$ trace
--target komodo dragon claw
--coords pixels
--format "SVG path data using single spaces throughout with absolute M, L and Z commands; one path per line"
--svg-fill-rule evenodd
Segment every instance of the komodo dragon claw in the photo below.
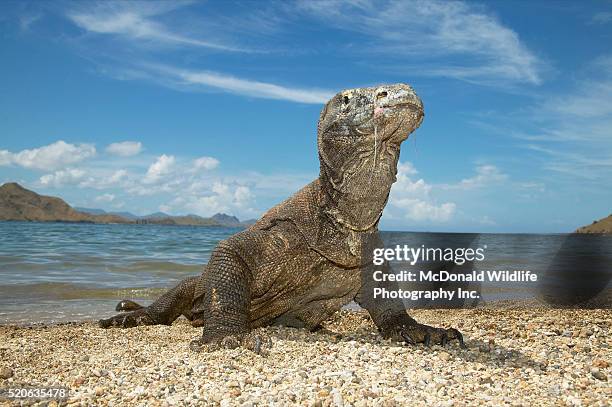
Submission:
M 262 332 L 251 331 L 245 334 L 229 335 L 221 338 L 210 340 L 205 340 L 201 338 L 191 341 L 190 346 L 190 350 L 197 352 L 210 352 L 222 349 L 234 349 L 240 347 L 240 346 L 257 354 L 263 356 L 267 356 L 272 345 L 270 337 Z
M 158 323 L 150 317 L 146 312 L 144 308 L 142 308 L 132 312 L 123 313 L 119 314 L 107 319 L 101 319 L 98 321 L 98 325 L 103 328 L 119 327 L 122 328 L 130 328 L 142 325 L 154 325 Z
M 453 328 L 446 329 L 442 328 L 437 328 L 422 324 L 416 324 L 414 325 L 404 326 L 399 329 L 399 334 L 405 342 L 411 345 L 415 345 L 417 343 L 422 343 L 426 346 L 430 347 L 432 343 L 444 346 L 450 341 L 455 339 L 459 342 L 459 346 L 464 349 L 466 348 L 463 338 L 463 336 L 457 329 Z

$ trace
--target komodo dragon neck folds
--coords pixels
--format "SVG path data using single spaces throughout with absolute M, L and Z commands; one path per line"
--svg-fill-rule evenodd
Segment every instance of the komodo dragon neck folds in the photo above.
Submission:
M 395 84 L 369 88 L 346 90 L 335 95 L 323 108 L 318 124 L 318 147 L 320 163 L 320 176 L 288 199 L 271 209 L 253 226 L 222 241 L 217 245 L 201 275 L 185 279 L 146 308 L 129 301 L 120 302 L 116 310 L 133 310 L 99 321 L 101 327 L 133 327 L 139 325 L 170 324 L 182 314 L 195 325 L 203 327 L 203 336 L 191 342 L 191 348 L 197 350 L 243 346 L 259 352 L 267 342 L 252 329 L 277 324 L 314 330 L 344 305 L 354 300 L 367 310 L 383 336 L 412 343 L 439 343 L 443 345 L 449 340 L 456 338 L 463 347 L 462 335 L 455 329 L 442 329 L 419 324 L 407 314 L 400 299 L 373 299 L 371 273 L 364 273 L 368 259 L 364 248 L 367 241 L 376 238 L 378 223 L 396 175 L 401 143 L 421 124 L 424 115 L 422 102 L 409 85 Z

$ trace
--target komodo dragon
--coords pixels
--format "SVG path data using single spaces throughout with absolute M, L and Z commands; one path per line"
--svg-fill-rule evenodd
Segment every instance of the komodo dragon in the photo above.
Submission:
M 395 84 L 341 91 L 323 107 L 318 124 L 319 177 L 286 200 L 271 209 L 251 227 L 220 242 L 214 250 L 201 275 L 185 279 L 146 308 L 129 301 L 120 302 L 116 310 L 134 310 L 98 321 L 101 327 L 133 327 L 139 325 L 170 324 L 182 314 L 195 325 L 203 327 L 203 336 L 190 344 L 193 350 L 242 346 L 260 352 L 263 339 L 252 332 L 256 328 L 271 325 L 282 325 L 315 330 L 334 313 L 353 300 L 366 309 L 383 337 L 411 343 L 439 343 L 443 345 L 449 340 L 456 339 L 464 346 L 461 333 L 455 329 L 436 328 L 418 323 L 408 315 L 401 300 L 373 299 L 371 281 L 363 271 L 368 260 L 362 253 L 367 240 L 376 235 L 380 218 L 396 176 L 401 143 L 421 124 L 424 115 L 422 102 L 409 85 Z

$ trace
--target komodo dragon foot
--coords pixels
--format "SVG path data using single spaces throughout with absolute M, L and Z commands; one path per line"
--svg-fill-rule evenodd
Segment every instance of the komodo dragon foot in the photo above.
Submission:
M 222 349 L 234 349 L 241 346 L 246 349 L 263 356 L 267 356 L 272 346 L 272 342 L 269 336 L 261 331 L 252 331 L 247 333 L 230 335 L 221 338 L 209 339 L 199 338 L 190 342 L 190 350 L 197 352 L 210 352 Z
M 444 346 L 450 341 L 457 340 L 461 348 L 466 348 L 461 332 L 454 328 L 448 328 L 450 329 L 432 327 L 427 325 L 415 323 L 416 324 L 401 325 L 391 330 L 391 332 L 382 332 L 383 336 L 387 338 L 392 338 L 401 341 L 403 341 L 411 345 L 415 345 L 421 343 L 428 347 L 433 344 L 437 344 Z
M 143 325 L 154 325 L 158 323 L 154 320 L 148 315 L 145 308 L 142 308 L 135 311 L 123 313 L 119 314 L 107 319 L 100 319 L 98 322 L 99 326 L 103 328 L 119 327 L 122 328 L 130 328 Z

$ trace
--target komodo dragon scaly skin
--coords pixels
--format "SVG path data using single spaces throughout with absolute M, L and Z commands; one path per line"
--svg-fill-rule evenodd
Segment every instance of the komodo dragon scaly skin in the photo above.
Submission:
M 368 260 L 363 250 L 368 239 L 376 238 L 378 223 L 396 177 L 400 145 L 421 123 L 424 115 L 422 102 L 409 85 L 396 84 L 348 90 L 336 94 L 323 108 L 318 124 L 318 147 L 320 163 L 320 176 L 288 199 L 271 209 L 251 227 L 218 243 L 200 276 L 187 278 L 147 307 L 141 307 L 130 301 L 120 303 L 117 308 L 134 310 L 98 322 L 105 328 L 116 326 L 127 328 L 139 325 L 170 324 L 182 314 L 195 325 L 203 327 L 203 336 L 192 342 L 191 349 L 244 346 L 258 352 L 264 343 L 260 336 L 251 333 L 254 328 L 277 324 L 315 330 L 334 313 L 353 300 L 366 309 L 383 336 L 412 343 L 444 343 L 456 338 L 463 347 L 462 335 L 455 329 L 434 328 L 418 323 L 408 315 L 401 300 L 372 299 L 372 282 L 363 271 Z

